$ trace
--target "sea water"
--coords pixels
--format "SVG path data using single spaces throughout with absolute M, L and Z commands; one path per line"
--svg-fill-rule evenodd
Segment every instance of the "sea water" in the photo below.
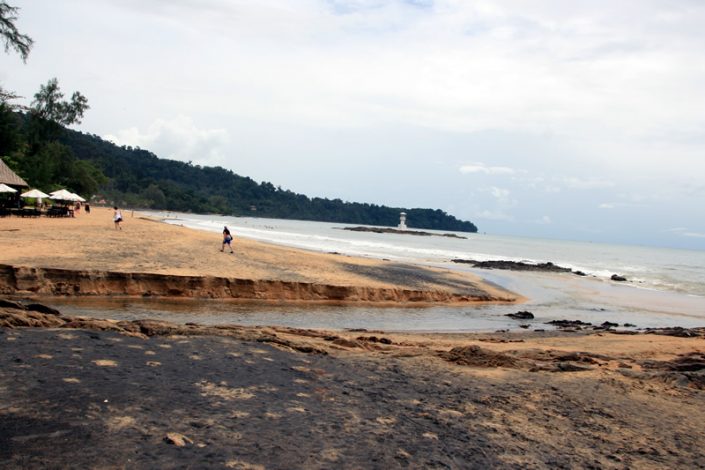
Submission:
M 164 318 L 174 321 L 207 323 L 271 324 L 315 328 L 361 328 L 403 331 L 484 331 L 499 329 L 519 329 L 521 324 L 531 329 L 547 328 L 546 322 L 559 319 L 577 319 L 597 324 L 606 321 L 633 324 L 640 328 L 670 326 L 705 326 L 705 251 L 683 250 L 464 233 L 452 233 L 459 238 L 443 236 L 449 232 L 422 230 L 439 236 L 418 236 L 388 233 L 359 232 L 343 230 L 351 225 L 305 221 L 156 212 L 146 214 L 169 223 L 214 233 L 214 245 L 219 246 L 219 235 L 226 225 L 238 237 L 252 239 L 309 250 L 383 259 L 445 268 L 472 273 L 528 298 L 524 304 L 420 308 L 381 308 L 346 306 L 280 306 L 269 304 L 257 305 L 218 301 L 149 301 L 124 299 L 111 306 L 103 302 L 99 308 L 109 316 L 128 319 L 150 317 Z M 588 274 L 584 277 L 569 274 L 484 270 L 452 262 L 453 259 L 522 261 L 529 263 L 549 262 Z M 518 322 L 505 316 L 519 309 L 530 311 L 537 317 L 530 322 Z M 98 306 L 82 302 L 68 302 L 65 307 L 72 313 L 84 313 Z M 628 282 L 620 283 L 609 280 L 614 273 L 626 277 Z

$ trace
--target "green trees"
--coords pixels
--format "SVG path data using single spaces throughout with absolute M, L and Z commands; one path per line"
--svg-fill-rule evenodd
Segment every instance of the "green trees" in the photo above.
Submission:
M 410 226 L 414 228 L 476 232 L 477 228 L 471 222 L 459 220 L 440 210 L 395 208 L 372 204 L 346 202 L 339 199 L 312 198 L 280 188 L 268 182 L 257 183 L 250 178 L 241 176 L 221 167 L 201 167 L 182 162 L 162 159 L 147 150 L 128 147 L 119 147 L 96 136 L 65 129 L 60 141 L 71 148 L 77 159 L 89 161 L 108 176 L 108 182 L 102 189 L 102 196 L 118 205 L 201 213 L 212 213 L 322 221 L 356 224 L 394 226 L 398 224 L 400 211 L 407 212 Z
M 65 126 L 80 123 L 86 110 L 89 109 L 88 100 L 79 92 L 74 92 L 69 100 L 65 100 L 57 79 L 52 77 L 35 95 L 28 113 L 22 114 L 15 111 L 24 108 L 10 103 L 18 97 L 13 93 L 0 89 L 0 155 L 7 164 L 31 185 L 47 190 L 57 189 L 63 187 L 75 192 L 90 196 L 107 183 L 107 179 L 100 170 L 87 160 L 77 160 L 69 147 L 59 142 L 59 138 Z M 20 33 L 15 26 L 18 9 L 0 0 L 0 36 L 4 43 L 5 51 L 16 50 L 25 63 L 34 42 L 28 35 Z
M 18 8 L 10 6 L 5 1 L 0 1 L 0 36 L 3 39 L 5 52 L 9 52 L 10 49 L 14 49 L 22 58 L 25 62 L 33 45 L 33 41 L 28 35 L 22 34 L 18 31 L 14 23 L 17 19 L 17 15 Z
M 87 98 L 75 91 L 69 101 L 64 100 L 57 78 L 53 78 L 36 93 L 28 114 L 13 113 L 7 105 L 0 106 L 0 150 L 6 163 L 32 186 L 48 190 L 65 188 L 88 197 L 96 193 L 107 181 L 105 175 L 94 165 L 88 161 L 75 159 L 72 149 L 59 141 L 65 126 L 80 122 L 85 111 L 89 108 Z
M 46 85 L 40 85 L 40 91 L 36 93 L 31 108 L 31 113 L 34 118 L 44 121 L 65 126 L 80 123 L 84 113 L 89 107 L 86 97 L 77 91 L 73 93 L 70 101 L 62 100 L 63 94 L 60 89 L 56 78 L 51 78 Z

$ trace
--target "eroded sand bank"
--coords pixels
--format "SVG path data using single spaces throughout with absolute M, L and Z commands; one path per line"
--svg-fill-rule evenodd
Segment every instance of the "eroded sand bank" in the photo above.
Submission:
M 235 253 L 220 252 L 220 235 L 159 223 L 126 211 L 122 230 L 114 230 L 110 209 L 94 208 L 90 215 L 82 214 L 72 219 L 30 219 L 0 218 L 0 294 L 94 295 L 138 295 L 260 299 L 297 301 L 331 300 L 394 303 L 505 301 L 510 302 L 521 300 L 519 296 L 469 274 L 378 260 L 312 252 L 271 245 L 236 237 L 234 245 Z

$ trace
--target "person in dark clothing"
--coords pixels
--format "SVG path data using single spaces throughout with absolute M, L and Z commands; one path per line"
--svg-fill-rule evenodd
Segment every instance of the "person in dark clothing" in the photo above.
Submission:
M 230 253 L 234 253 L 231 244 L 233 238 L 227 226 L 225 226 L 223 230 L 223 239 L 222 246 L 220 251 L 223 252 L 226 245 L 230 248 Z

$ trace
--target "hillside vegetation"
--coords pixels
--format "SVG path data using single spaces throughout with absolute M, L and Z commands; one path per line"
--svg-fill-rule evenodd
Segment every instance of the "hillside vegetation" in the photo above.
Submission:
M 277 187 L 268 182 L 260 183 L 220 167 L 209 167 L 160 158 L 148 150 L 116 145 L 97 136 L 75 131 L 62 126 L 51 134 L 51 142 L 46 142 L 46 137 L 37 138 L 37 118 L 29 114 L 20 114 L 5 108 L 0 114 L 0 136 L 6 145 L 0 145 L 3 159 L 29 183 L 46 191 L 64 187 L 88 196 L 97 195 L 109 202 L 123 206 L 187 212 L 280 218 L 385 226 L 395 226 L 399 220 L 399 213 L 404 210 L 412 228 L 473 232 L 477 231 L 476 226 L 437 209 L 401 208 L 307 196 Z

